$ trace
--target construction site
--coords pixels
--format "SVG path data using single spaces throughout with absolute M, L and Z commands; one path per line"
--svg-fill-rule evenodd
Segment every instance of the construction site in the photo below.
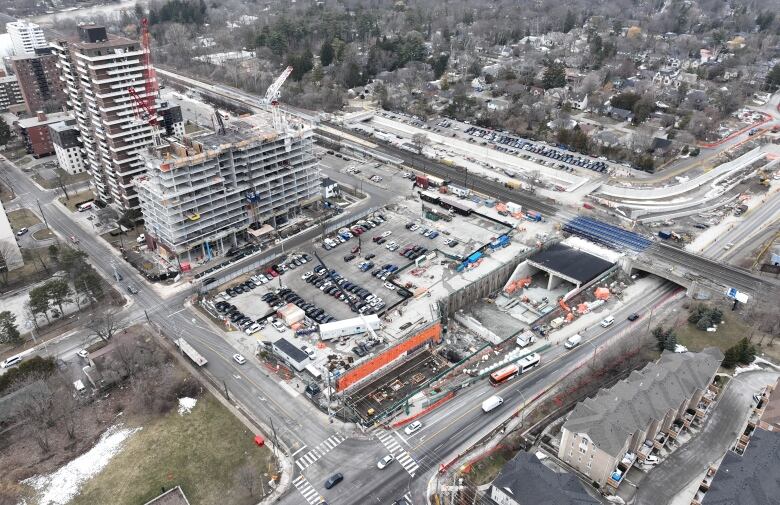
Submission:
M 291 215 L 320 199 L 319 176 L 312 150 L 312 130 L 302 123 L 289 123 L 282 131 L 275 130 L 268 114 L 258 114 L 222 123 L 218 131 L 176 139 L 170 138 L 160 146 L 149 148 L 144 154 L 147 173 L 135 180 L 145 221 L 147 245 L 165 258 L 178 257 L 189 262 L 200 262 L 224 253 L 242 241 L 268 234 Z

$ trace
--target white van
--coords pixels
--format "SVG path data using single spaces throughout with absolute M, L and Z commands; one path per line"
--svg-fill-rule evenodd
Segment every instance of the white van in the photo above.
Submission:
M 579 334 L 575 334 L 567 339 L 564 344 L 565 349 L 572 349 L 577 346 L 582 342 L 582 338 Z
M 487 399 L 482 403 L 482 408 L 483 412 L 487 413 L 491 411 L 499 406 L 503 403 L 503 398 L 499 396 L 495 395 Z
M 614 317 L 610 315 L 604 319 L 600 323 L 602 327 L 606 328 L 610 326 L 614 323 L 615 319 Z
M 0 368 L 9 368 L 21 362 L 23 358 L 19 355 L 17 355 L 8 358 L 0 363 Z
M 516 344 L 520 347 L 525 347 L 532 344 L 536 342 L 536 337 L 532 331 L 525 331 L 516 337 Z

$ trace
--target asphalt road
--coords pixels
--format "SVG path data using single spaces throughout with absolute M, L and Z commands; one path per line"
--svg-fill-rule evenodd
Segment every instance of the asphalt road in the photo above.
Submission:
M 522 405 L 566 375 L 575 367 L 593 358 L 595 353 L 602 352 L 604 344 L 615 342 L 618 338 L 631 339 L 633 332 L 646 329 L 651 308 L 676 290 L 677 286 L 668 282 L 661 282 L 645 296 L 614 312 L 616 323 L 607 329 L 597 326 L 581 333 L 587 340 L 573 350 L 567 351 L 560 345 L 542 353 L 542 366 L 531 372 L 502 386 L 493 389 L 486 379 L 460 392 L 454 398 L 439 408 L 421 418 L 423 428 L 409 437 L 402 429 L 389 431 L 381 428 L 372 429 L 373 440 L 359 443 L 342 444 L 302 472 L 307 481 L 331 504 L 359 504 L 376 503 L 387 504 L 400 497 L 410 493 L 417 504 L 423 502 L 429 480 L 443 463 L 449 462 L 455 454 L 462 452 L 520 409 Z M 488 414 L 482 412 L 480 403 L 493 394 L 500 394 L 505 403 L 497 410 Z M 344 473 L 345 481 L 336 488 L 339 492 L 329 492 L 323 488 L 324 479 L 336 472 Z M 376 462 L 393 448 L 397 460 L 384 470 L 376 469 Z M 282 502 L 289 505 L 304 503 L 299 495 L 287 495 Z M 416 466 L 403 467 L 400 460 L 405 452 L 412 457 Z M 634 311 L 644 316 L 632 323 L 625 318 Z
M 718 236 L 714 242 L 702 251 L 705 256 L 712 257 L 717 257 L 727 244 L 734 244 L 729 249 L 737 249 L 743 246 L 747 240 L 767 227 L 772 227 L 777 228 L 780 218 L 780 192 L 775 192 L 767 195 L 767 201 L 755 208 L 748 211 L 742 218 L 737 225 Z

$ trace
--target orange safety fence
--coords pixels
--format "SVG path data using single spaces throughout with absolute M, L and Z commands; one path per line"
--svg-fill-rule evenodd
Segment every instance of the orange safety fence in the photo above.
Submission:
M 341 391 L 385 366 L 393 361 L 404 353 L 422 345 L 429 340 L 438 343 L 441 341 L 441 324 L 437 322 L 406 340 L 388 349 L 374 358 L 356 367 L 349 370 L 337 379 L 336 386 L 337 391 Z

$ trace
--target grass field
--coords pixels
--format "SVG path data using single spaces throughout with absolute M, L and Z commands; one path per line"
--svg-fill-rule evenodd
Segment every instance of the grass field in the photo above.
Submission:
M 744 337 L 750 338 L 753 332 L 752 342 L 757 345 L 759 355 L 764 354 L 776 362 L 780 362 L 780 339 L 772 346 L 767 345 L 770 339 L 764 338 L 764 345 L 759 345 L 762 339 L 760 333 L 752 331 L 750 327 L 726 312 L 724 316 L 724 324 L 718 326 L 717 332 L 709 332 L 700 330 L 685 320 L 676 325 L 675 329 L 678 339 L 678 343 L 685 346 L 691 351 L 699 351 L 705 348 L 714 346 L 725 352 L 728 348 L 733 346 Z
M 273 455 L 267 447 L 259 448 L 253 444 L 253 434 L 212 396 L 207 394 L 200 398 L 192 412 L 183 416 L 174 411 L 164 417 L 142 424 L 143 429 L 127 441 L 124 448 L 101 473 L 87 482 L 79 496 L 72 501 L 71 505 L 111 504 L 116 505 L 140 505 L 160 494 L 161 487 L 169 488 L 180 485 L 192 504 L 205 505 L 250 505 L 261 501 L 262 493 L 261 480 L 267 494 L 272 473 L 269 467 L 273 461 Z M 236 477 L 238 469 L 248 463 L 256 470 L 257 490 L 253 498 Z
M 55 237 L 54 236 L 54 235 L 49 228 L 44 228 L 42 229 L 37 231 L 33 233 L 33 237 L 37 240 L 44 240 Z
M 94 195 L 91 190 L 87 189 L 79 192 L 69 191 L 68 194 L 71 198 L 60 197 L 59 201 L 64 204 L 67 208 L 73 212 L 77 212 L 76 206 L 87 201 L 94 200 Z
M 41 176 L 37 173 L 31 177 L 38 183 L 38 184 L 47 189 L 54 189 L 60 187 L 60 179 L 62 184 L 66 186 L 89 180 L 90 176 L 89 172 L 84 172 L 77 174 L 70 174 L 61 168 L 57 167 L 55 171 L 59 177 L 56 179 L 47 179 Z
M 34 213 L 28 209 L 19 209 L 7 213 L 7 216 L 14 231 L 18 230 L 22 227 L 30 227 L 41 222 L 39 218 Z

